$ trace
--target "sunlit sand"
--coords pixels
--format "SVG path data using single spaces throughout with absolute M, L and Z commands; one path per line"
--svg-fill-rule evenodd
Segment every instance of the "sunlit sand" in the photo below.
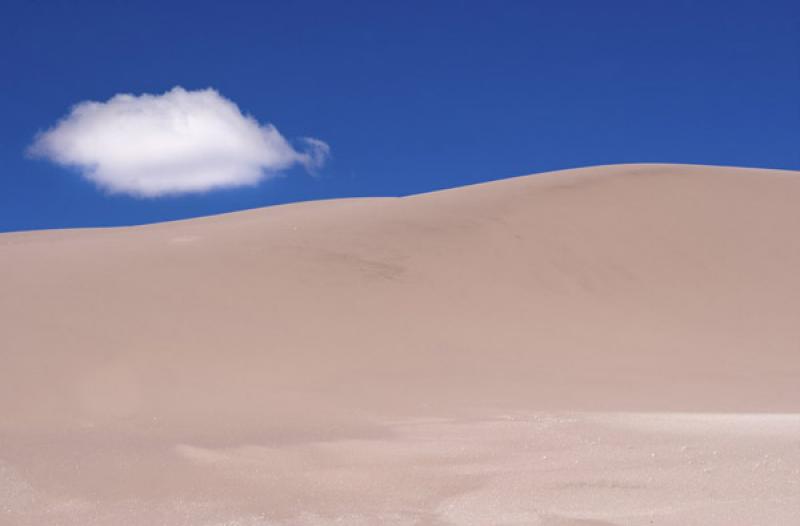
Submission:
M 0 234 L 0 525 L 210 525 L 219 526 L 365 524 L 474 525 L 707 525 L 800 524 L 800 174 L 782 171 L 673 165 L 622 165 L 562 171 L 408 197 L 320 201 L 140 227 Z

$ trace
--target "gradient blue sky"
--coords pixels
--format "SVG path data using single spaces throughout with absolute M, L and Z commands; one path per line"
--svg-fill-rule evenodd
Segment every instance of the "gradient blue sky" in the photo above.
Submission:
M 0 21 L 0 231 L 64 227 L 138 224 L 302 200 L 349 196 L 402 195 L 543 171 L 587 165 L 630 162 L 678 162 L 800 169 L 800 1 L 581 0 L 453 2 L 309 1 L 288 2 L 62 1 L 4 0 Z M 162 93 L 177 85 L 190 89 L 213 87 L 261 122 L 273 122 L 287 138 L 310 135 L 329 143 L 333 157 L 316 178 L 299 169 L 251 188 L 216 191 L 199 195 L 148 199 L 106 194 L 72 172 L 24 154 L 37 132 L 49 128 L 79 100 L 105 100 L 118 93 Z

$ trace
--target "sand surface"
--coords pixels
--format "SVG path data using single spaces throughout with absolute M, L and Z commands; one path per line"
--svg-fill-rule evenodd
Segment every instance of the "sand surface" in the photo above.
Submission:
M 350 524 L 467 525 L 800 525 L 800 174 L 794 172 L 674 165 L 621 165 L 554 172 L 404 198 L 356 199 L 306 203 L 140 227 L 0 234 L 0 525 L 138 525 L 262 526 Z

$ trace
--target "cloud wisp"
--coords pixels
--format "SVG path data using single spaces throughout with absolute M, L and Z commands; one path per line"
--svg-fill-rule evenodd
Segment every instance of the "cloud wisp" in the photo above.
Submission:
M 312 172 L 323 165 L 331 150 L 326 143 L 314 138 L 301 138 L 302 148 L 296 150 L 272 124 L 262 124 L 241 112 L 237 105 L 212 89 L 191 91 L 176 87 L 161 95 L 140 95 L 118 94 L 106 102 L 85 101 L 75 105 L 68 115 L 51 128 L 39 134 L 28 151 L 31 155 L 48 159 L 58 164 L 78 168 L 84 177 L 110 192 L 149 197 L 205 192 L 209 190 L 253 185 L 298 164 Z

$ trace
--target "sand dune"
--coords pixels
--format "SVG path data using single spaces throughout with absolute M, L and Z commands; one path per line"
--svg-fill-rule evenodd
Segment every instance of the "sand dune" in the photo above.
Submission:
M 797 524 L 800 518 L 800 173 L 782 171 L 674 165 L 621 165 L 561 171 L 402 198 L 353 199 L 305 203 L 140 227 L 0 234 L 0 524 L 39 525 L 545 524 L 550 525 L 667 524 Z

